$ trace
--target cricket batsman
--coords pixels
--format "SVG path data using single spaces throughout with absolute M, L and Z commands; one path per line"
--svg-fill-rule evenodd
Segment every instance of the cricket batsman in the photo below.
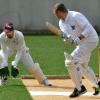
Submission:
M 14 61 L 13 59 L 11 66 L 12 64 L 11 70 L 11 74 L 14 78 L 15 77 L 19 74 L 18 65 L 18 64 L 20 60 L 22 61 L 25 66 L 26 64 L 27 70 L 28 70 L 30 74 L 34 75 L 34 76 L 38 81 L 40 84 L 44 84 L 46 86 L 51 86 L 51 85 L 43 73 L 39 65 L 39 63 L 35 63 L 32 59 L 31 55 L 29 53 L 29 48 L 27 48 L 25 42 L 24 38 L 23 33 L 19 31 L 14 29 L 14 27 L 13 23 L 9 22 L 7 22 L 4 24 L 3 31 L 0 35 L 0 43 L 1 47 L 0 54 L 0 85 L 2 85 L 6 82 L 8 75 L 9 77 L 8 62 L 8 57 L 13 54 L 15 55 Z
M 65 61 L 65 65 L 67 68 L 72 80 L 73 81 L 75 85 L 75 89 L 74 90 L 70 96 L 71 98 L 80 96 L 80 95 L 85 93 L 87 91 L 85 87 L 82 83 L 82 75 L 89 80 L 89 81 L 93 86 L 95 90 L 93 94 L 94 95 L 98 95 L 100 91 L 100 81 L 99 83 L 91 67 L 88 65 L 92 51 L 95 49 L 98 44 L 98 36 L 95 30 L 88 20 L 87 19 L 82 13 L 77 12 L 68 10 L 65 6 L 66 5 L 58 3 L 54 5 L 53 11 L 54 15 L 59 19 L 59 25 L 61 32 L 61 37 L 68 43 L 70 43 L 76 45 L 76 46 L 75 50 L 71 53 L 70 57 L 66 57 Z

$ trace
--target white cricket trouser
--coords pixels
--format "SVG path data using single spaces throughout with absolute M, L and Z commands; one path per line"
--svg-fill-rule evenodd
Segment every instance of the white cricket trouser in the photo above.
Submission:
M 76 47 L 76 48 L 71 54 L 71 55 L 73 58 L 73 59 L 77 60 L 80 64 L 80 68 L 84 77 L 88 79 L 91 84 L 96 87 L 98 87 L 97 83 L 97 79 L 92 69 L 88 66 L 88 62 L 90 61 L 90 57 L 92 52 L 96 47 L 98 43 L 99 42 L 94 42 L 92 43 L 82 44 Z M 82 81 L 80 79 L 77 79 L 77 81 L 79 80 Z M 82 84 L 78 84 L 75 86 L 80 85 Z M 82 75 L 79 76 L 82 77 Z

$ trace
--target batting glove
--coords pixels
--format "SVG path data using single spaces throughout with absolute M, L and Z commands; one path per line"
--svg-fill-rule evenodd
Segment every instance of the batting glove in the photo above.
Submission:
M 73 44 L 78 45 L 79 44 L 81 40 L 80 41 L 79 37 L 68 35 L 67 36 L 64 40 L 65 40 L 70 43 Z

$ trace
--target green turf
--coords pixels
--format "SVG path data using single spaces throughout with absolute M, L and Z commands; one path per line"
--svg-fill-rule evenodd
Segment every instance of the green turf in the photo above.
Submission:
M 70 49 L 68 48 L 66 50 L 66 47 L 60 38 L 56 36 L 26 36 L 25 38 L 27 45 L 30 49 L 30 53 L 32 56 L 35 62 L 39 62 L 45 74 L 56 75 L 60 75 L 60 74 L 62 75 L 67 73 L 67 72 L 64 66 L 64 56 L 63 52 L 69 49 L 70 50 L 69 51 L 73 49 L 71 47 Z M 21 74 L 26 74 L 25 69 L 24 73 L 23 70 Z
M 25 36 L 26 43 L 27 45 L 30 49 L 30 53 L 32 56 L 35 62 L 39 62 L 45 74 L 54 75 L 63 75 L 68 74 L 66 68 L 64 66 L 64 56 L 63 52 L 66 51 L 70 53 L 71 52 L 75 49 L 74 48 L 73 46 L 64 44 L 61 38 L 57 36 Z M 90 65 L 92 66 L 96 74 L 97 72 L 98 74 L 98 53 L 97 49 L 95 49 L 91 57 Z M 25 68 L 24 66 L 23 68 L 23 64 L 19 64 L 20 68 L 20 72 L 21 76 L 23 74 L 25 74 L 23 75 L 28 74 L 26 69 Z
M 0 100 L 32 100 L 32 99 L 25 87 L 22 83 L 23 82 L 19 79 L 9 79 L 6 85 L 0 87 Z

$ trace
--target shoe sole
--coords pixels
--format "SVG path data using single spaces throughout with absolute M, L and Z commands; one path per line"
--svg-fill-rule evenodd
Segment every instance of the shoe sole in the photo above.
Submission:
M 52 84 L 44 84 L 44 86 L 52 86 Z
M 79 95 L 79 96 L 86 93 L 87 91 L 87 90 L 83 92 Z
M 47 86 L 52 86 L 52 84 L 50 84 Z
M 72 97 L 68 96 L 71 98 L 79 97 L 80 96 L 86 93 L 87 91 L 87 90 L 83 92 L 78 95 L 79 96 Z

